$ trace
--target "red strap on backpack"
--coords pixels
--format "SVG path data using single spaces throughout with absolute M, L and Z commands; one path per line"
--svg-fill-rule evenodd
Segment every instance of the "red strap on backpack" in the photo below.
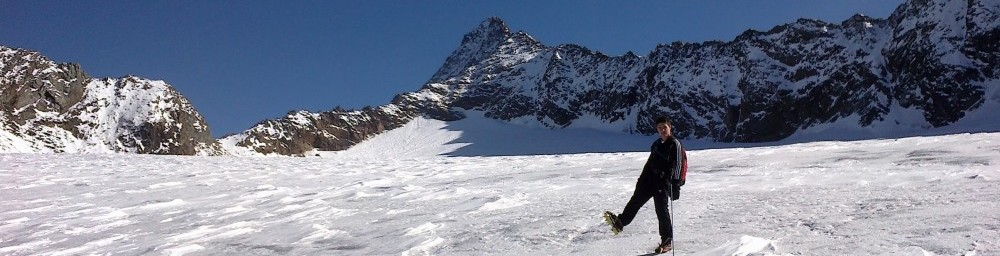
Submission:
M 680 178 L 682 182 L 682 185 L 686 180 L 686 175 L 688 168 L 688 163 L 686 153 L 687 152 L 682 149 L 680 149 L 682 152 L 682 163 L 681 176 Z

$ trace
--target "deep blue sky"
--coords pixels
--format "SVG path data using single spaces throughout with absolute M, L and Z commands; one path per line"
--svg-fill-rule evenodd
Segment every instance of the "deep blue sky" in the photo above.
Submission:
M 0 44 L 39 51 L 54 61 L 79 63 L 88 74 L 97 78 L 131 75 L 166 81 L 186 96 L 205 117 L 217 137 L 241 131 L 264 119 L 277 118 L 292 110 L 326 111 L 336 106 L 355 108 L 388 103 L 395 94 L 419 89 L 459 44 L 464 35 L 490 16 L 500 17 L 515 31 L 524 31 L 548 46 L 572 43 L 611 55 L 621 55 L 629 51 L 645 56 L 657 45 L 676 41 L 699 42 L 710 40 L 729 41 L 747 29 L 765 30 L 801 18 L 810 18 L 839 23 L 857 12 L 878 18 L 887 18 L 903 0 L 855 0 L 597 1 L 282 1 L 152 1 L 0 0 Z

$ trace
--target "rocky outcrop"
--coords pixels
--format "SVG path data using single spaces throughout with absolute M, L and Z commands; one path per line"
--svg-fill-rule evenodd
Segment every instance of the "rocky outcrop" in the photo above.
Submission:
M 131 76 L 115 79 L 95 79 L 90 77 L 76 64 L 56 64 L 36 52 L 0 46 L 0 125 L 0 151 L 9 152 L 117 152 L 189 155 L 217 155 L 225 153 L 217 141 L 213 138 L 205 121 L 186 99 L 165 82 L 149 80 Z

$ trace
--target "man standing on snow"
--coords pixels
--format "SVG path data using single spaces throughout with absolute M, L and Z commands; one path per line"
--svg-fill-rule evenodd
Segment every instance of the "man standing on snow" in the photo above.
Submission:
M 672 136 L 672 123 L 665 117 L 659 117 L 656 121 L 656 127 L 659 137 L 651 146 L 651 153 L 637 181 L 635 190 L 631 198 L 620 215 L 616 215 L 610 212 L 604 212 L 605 221 L 611 226 L 613 233 L 617 235 L 623 228 L 631 223 L 639 210 L 649 199 L 653 199 L 656 214 L 659 224 L 659 233 L 662 241 L 655 251 L 660 254 L 672 249 L 673 232 L 668 200 L 677 200 L 679 196 L 679 191 L 685 180 L 687 163 L 686 154 L 680 141 Z

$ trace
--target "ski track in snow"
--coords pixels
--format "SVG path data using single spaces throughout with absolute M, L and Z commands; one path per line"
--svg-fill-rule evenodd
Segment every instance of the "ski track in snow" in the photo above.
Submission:
M 629 198 L 647 152 L 521 156 L 376 158 L 193 157 L 114 154 L 102 155 L 58 154 L 0 154 L 0 255 L 74 255 L 87 254 L 140 255 L 632 255 L 649 253 L 658 241 L 655 216 L 650 201 L 621 235 L 612 236 L 599 215 L 604 210 L 620 212 Z M 674 208 L 677 255 L 1000 255 L 1000 160 L 1000 132 L 849 142 L 819 142 L 769 147 L 699 150 L 690 152 L 690 178 Z

